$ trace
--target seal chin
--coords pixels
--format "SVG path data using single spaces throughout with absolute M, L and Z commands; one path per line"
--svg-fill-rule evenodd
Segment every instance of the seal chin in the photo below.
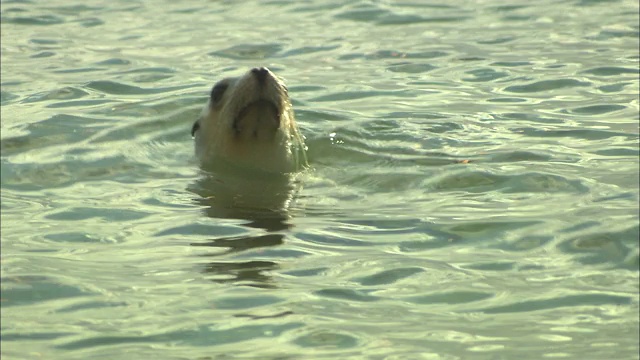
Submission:
M 279 105 L 268 99 L 259 99 L 248 104 L 240 109 L 240 110 L 233 120 L 232 127 L 237 137 L 240 136 L 245 132 L 250 132 L 253 137 L 257 139 L 260 132 L 269 132 L 273 136 L 280 126 L 282 114 L 282 111 Z

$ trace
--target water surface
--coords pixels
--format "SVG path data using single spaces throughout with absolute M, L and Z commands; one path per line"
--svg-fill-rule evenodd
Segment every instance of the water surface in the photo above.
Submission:
M 638 359 L 639 226 L 638 203 L 639 19 L 637 1 L 620 0 L 439 2 L 419 1 L 95 1 L 91 2 L 2 0 L 1 52 L 2 357 L 10 359 L 537 359 Z M 311 169 L 299 175 L 296 199 L 285 214 L 220 214 L 206 193 L 208 177 L 196 166 L 189 132 L 213 84 L 222 77 L 239 75 L 253 66 L 267 66 L 286 79 L 307 144 Z

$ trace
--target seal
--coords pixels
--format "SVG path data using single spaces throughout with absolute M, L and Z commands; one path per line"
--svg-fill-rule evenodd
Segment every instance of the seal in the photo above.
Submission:
M 207 103 L 198 119 L 193 125 L 191 133 L 195 140 L 195 153 L 202 168 L 211 168 L 221 164 L 236 165 L 242 168 L 257 169 L 271 173 L 292 173 L 306 166 L 306 158 L 304 141 L 296 123 L 288 90 L 283 81 L 265 67 L 255 67 L 239 77 L 222 79 L 213 86 Z

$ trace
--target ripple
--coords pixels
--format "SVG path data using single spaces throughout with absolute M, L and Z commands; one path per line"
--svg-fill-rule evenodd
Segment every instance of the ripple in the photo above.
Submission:
M 3 105 L 7 104 L 20 97 L 19 95 L 9 92 L 2 90 L 0 93 L 0 103 Z
M 36 303 L 92 295 L 91 293 L 74 286 L 64 284 L 50 277 L 30 276 L 19 276 L 21 277 L 2 278 L 2 291 L 3 307 L 20 306 Z
M 411 74 L 428 72 L 438 68 L 437 67 L 427 64 L 400 63 L 398 64 L 394 64 L 387 67 L 388 70 L 392 72 L 403 73 L 409 73 Z
M 28 333 L 30 334 L 19 333 L 3 332 L 3 341 L 23 341 L 27 340 L 32 341 L 40 341 L 45 340 L 49 341 L 70 336 L 74 333 L 66 332 L 53 332 L 49 333 L 43 332 Z
M 84 97 L 88 95 L 88 93 L 82 89 L 77 87 L 62 87 L 64 88 L 54 89 L 46 92 L 33 94 L 26 98 L 21 102 L 26 103 L 30 103 L 42 101 L 65 100 L 70 100 L 79 99 Z
M 203 272 L 207 275 L 207 279 L 213 282 L 221 284 L 235 284 L 241 286 L 246 286 L 263 289 L 269 289 L 276 288 L 277 286 L 272 276 L 268 275 L 279 268 L 277 263 L 270 261 L 259 261 L 232 262 L 213 262 L 207 263 L 204 267 Z
M 141 219 L 150 215 L 149 213 L 145 212 L 121 208 L 108 209 L 91 207 L 77 207 L 47 215 L 45 217 L 53 220 L 68 221 L 85 220 L 95 218 L 113 222 L 121 222 Z
M 235 60 L 250 59 L 261 59 L 273 57 L 282 50 L 282 46 L 278 44 L 273 43 L 271 44 L 245 44 L 233 46 L 225 49 L 219 50 L 209 53 L 209 56 L 226 58 Z
M 532 113 L 506 113 L 502 114 L 498 114 L 494 115 L 497 119 L 507 121 L 514 119 L 517 120 L 523 120 L 530 121 L 535 123 L 550 124 L 562 124 L 566 122 L 564 119 L 553 117 L 546 116 L 538 114 Z
M 511 36 L 507 36 L 505 37 L 501 37 L 493 39 L 487 40 L 482 40 L 478 41 L 478 44 L 490 45 L 507 43 L 512 41 L 516 38 Z
M 400 90 L 396 91 L 355 91 L 339 92 L 335 92 L 329 95 L 320 96 L 310 100 L 315 102 L 342 101 L 354 100 L 373 97 L 382 97 L 386 96 L 399 97 L 413 97 L 404 90 Z
M 484 82 L 493 81 L 510 75 L 506 72 L 502 72 L 491 69 L 484 69 L 480 68 L 465 72 L 468 74 L 472 75 L 472 78 L 463 78 L 462 81 L 473 82 Z
M 390 13 L 389 11 L 377 8 L 370 8 L 366 9 L 356 9 L 344 11 L 334 16 L 338 19 L 346 19 L 354 21 L 359 21 L 368 22 L 376 20 L 381 17 L 389 15 Z
M 356 239 L 351 239 L 346 237 L 340 236 L 335 236 L 327 234 L 301 234 L 300 237 L 303 240 L 312 243 L 330 246 L 334 247 L 357 246 L 367 246 L 368 242 L 363 241 Z
M 598 155 L 614 157 L 637 157 L 640 155 L 640 151 L 636 148 L 635 149 L 631 148 L 619 147 L 609 147 L 611 148 L 594 151 L 593 153 Z
M 372 296 L 363 291 L 351 289 L 331 288 L 319 290 L 314 292 L 314 294 L 321 297 L 325 297 L 337 299 L 340 299 L 358 302 L 369 302 L 376 301 L 380 300 L 380 297 Z
M 558 245 L 558 249 L 564 253 L 579 255 L 574 258 L 584 264 L 613 264 L 617 266 L 625 263 L 625 259 L 633 252 L 631 246 L 636 243 L 640 235 L 640 226 L 634 226 L 622 230 L 614 231 L 593 231 L 590 233 L 583 233 L 569 237 L 561 241 Z
M 491 262 L 487 263 L 476 263 L 467 265 L 463 268 L 476 270 L 493 271 L 508 271 L 513 270 L 516 266 L 516 264 L 512 262 Z
M 327 272 L 329 269 L 325 267 L 319 267 L 321 268 L 304 269 L 296 270 L 292 270 L 283 272 L 284 274 L 295 277 L 311 277 L 318 276 L 322 274 Z
M 456 23 L 463 22 L 471 17 L 463 16 L 451 16 L 427 17 L 414 15 L 400 14 L 389 14 L 377 20 L 377 23 L 381 25 L 401 25 L 405 24 L 428 23 Z
M 486 100 L 487 102 L 500 103 L 520 103 L 527 102 L 527 99 L 522 98 L 518 98 L 510 97 L 508 98 L 502 97 L 498 98 L 495 98 Z
M 75 21 L 78 22 L 84 27 L 87 28 L 99 26 L 103 25 L 106 23 L 104 21 L 98 18 L 95 18 L 91 17 L 93 18 L 89 18 L 79 19 Z
M 93 236 L 89 234 L 82 232 L 62 232 L 60 233 L 53 233 L 45 235 L 44 237 L 49 240 L 57 242 L 80 243 L 95 243 L 110 242 L 106 238 Z
M 529 300 L 501 306 L 486 308 L 478 311 L 488 314 L 495 314 L 512 313 L 550 310 L 564 307 L 587 306 L 620 305 L 630 304 L 633 300 L 629 297 L 603 294 L 580 294 L 576 295 L 561 296 L 548 299 L 534 300 Z
M 244 251 L 252 249 L 257 249 L 282 245 L 284 242 L 284 236 L 280 234 L 266 234 L 268 235 L 252 236 L 237 236 L 216 238 L 203 243 L 192 243 L 191 246 L 204 246 L 214 248 L 218 248 L 227 249 L 224 252 L 215 254 L 216 256 L 221 255 L 220 256 L 232 253 Z M 300 257 L 301 252 L 297 252 L 293 257 Z M 213 233 L 210 230 L 206 235 Z M 220 230 L 215 232 L 219 234 Z M 194 235 L 193 233 L 189 233 L 189 235 Z M 207 254 L 207 256 L 212 256 L 211 254 Z
M 96 107 L 100 105 L 111 103 L 114 101 L 112 100 L 94 100 L 89 99 L 85 100 L 63 101 L 58 101 L 58 102 L 46 105 L 47 108 L 66 108 L 87 107 Z
M 633 30 L 612 30 L 607 29 L 601 31 L 595 36 L 589 38 L 598 41 L 609 41 L 612 39 L 626 38 L 627 37 L 636 39 L 640 37 L 640 33 L 637 29 Z
M 425 271 L 420 268 L 397 268 L 390 270 L 382 271 L 375 274 L 352 280 L 359 282 L 361 285 L 366 286 L 382 285 L 391 284 L 413 275 Z
M 111 107 L 108 111 L 95 111 L 102 116 L 106 116 L 128 118 L 135 116 L 146 117 L 148 121 L 126 122 L 125 125 L 115 126 L 99 131 L 89 139 L 89 144 L 95 144 L 112 142 L 121 142 L 125 140 L 130 140 L 133 142 L 139 141 L 140 137 L 160 132 L 160 140 L 167 133 L 167 128 L 181 139 L 188 135 L 189 123 L 192 124 L 200 110 L 200 104 L 198 104 L 198 109 L 190 108 L 191 103 L 196 102 L 194 99 L 184 98 L 177 101 L 165 102 L 158 104 L 143 106 L 133 106 L 126 104 Z M 156 114 L 163 109 L 169 107 L 178 109 L 173 112 L 159 117 Z
M 512 131 L 521 133 L 526 136 L 546 138 L 563 137 L 590 140 L 596 140 L 607 139 L 615 137 L 619 137 L 624 139 L 633 140 L 637 138 L 638 135 L 608 130 L 592 129 L 568 130 L 547 130 L 527 127 L 525 128 L 516 128 Z
M 125 59 L 119 58 L 112 58 L 97 62 L 96 65 L 116 66 L 131 65 L 131 61 Z
M 208 235 L 212 233 L 218 234 L 220 236 L 231 236 L 244 235 L 245 233 L 242 229 L 232 226 L 214 226 L 203 224 L 189 224 L 187 225 L 171 226 L 154 233 L 154 237 L 160 237 L 176 235 L 187 235 L 191 234 Z
M 402 299 L 411 303 L 418 304 L 462 304 L 482 301 L 493 297 L 495 294 L 481 292 L 465 291 L 457 291 L 453 292 L 450 292 L 435 294 L 407 297 Z
M 524 9 L 530 7 L 527 5 L 502 5 L 500 6 L 494 6 L 490 8 L 492 10 L 497 13 L 508 12 Z
M 215 308 L 220 309 L 236 310 L 241 309 L 249 309 L 258 307 L 262 307 L 266 305 L 271 305 L 279 303 L 284 301 L 284 299 L 278 297 L 272 296 L 253 296 L 231 297 L 226 297 L 219 299 L 215 299 L 214 304 Z
M 124 302 L 110 301 L 90 301 L 88 302 L 82 302 L 78 303 L 68 306 L 60 308 L 55 311 L 58 313 L 69 313 L 88 310 L 97 309 L 119 308 L 123 308 L 130 305 Z
M 55 163 L 33 164 L 15 164 L 9 169 L 3 168 L 3 188 L 25 191 L 34 191 L 44 189 L 50 189 L 69 186 L 79 181 L 111 180 L 124 183 L 139 182 L 145 167 L 120 161 L 124 159 L 120 157 L 110 158 L 106 157 L 98 160 L 86 161 L 71 160 Z M 153 168 L 147 167 L 148 171 L 154 172 Z M 159 173 L 154 176 L 160 177 Z
M 599 90 L 605 93 L 614 93 L 623 91 L 627 86 L 632 85 L 629 83 L 619 83 L 617 84 L 605 85 L 598 87 Z
M 42 38 L 33 38 L 29 40 L 29 42 L 40 45 L 53 45 L 58 44 L 61 42 L 60 41 L 56 39 Z
M 191 88 L 193 86 L 189 85 L 166 87 L 143 88 L 112 81 L 91 81 L 85 85 L 85 87 L 108 94 L 117 95 L 138 95 L 153 94 L 169 92 Z
M 339 48 L 339 45 L 330 45 L 328 46 L 306 46 L 298 48 L 293 49 L 285 52 L 281 55 L 284 57 L 296 56 L 316 53 L 319 52 L 328 52 Z
M 58 13 L 68 15 L 76 15 L 79 13 L 89 12 L 93 12 L 98 11 L 104 9 L 104 7 L 90 6 L 83 4 L 77 4 L 73 5 L 54 6 L 49 9 L 53 10 Z
M 465 16 L 446 15 L 440 16 L 423 16 L 415 14 L 399 14 L 387 9 L 383 9 L 375 7 L 368 8 L 359 8 L 347 10 L 335 15 L 335 18 L 363 22 L 373 22 L 379 25 L 401 25 L 425 23 L 438 23 L 463 22 L 469 18 Z
M 348 334 L 329 331 L 315 331 L 292 340 L 295 344 L 302 347 L 323 348 L 331 348 L 342 349 L 351 348 L 357 346 L 359 342 L 357 337 Z
M 522 174 L 508 175 L 497 175 L 492 173 L 481 171 L 465 171 L 452 173 L 429 180 L 425 184 L 429 189 L 440 191 L 465 190 L 469 192 L 482 192 L 492 189 L 507 193 L 534 193 L 539 192 L 544 193 L 555 192 L 586 193 L 589 191 L 589 187 L 585 185 L 579 180 L 571 180 L 559 175 L 534 172 Z
M 491 66 L 508 67 L 513 67 L 528 66 L 532 65 L 532 63 L 527 61 L 503 61 L 499 62 L 495 62 L 490 64 Z
M 53 73 L 62 74 L 73 74 L 84 73 L 95 72 L 99 72 L 103 71 L 103 69 L 98 67 L 83 67 L 81 68 L 72 68 L 68 69 L 54 70 Z
M 370 53 L 353 53 L 345 55 L 341 55 L 339 59 L 342 60 L 350 60 L 362 58 L 363 59 L 420 59 L 425 60 L 430 59 L 434 59 L 450 55 L 449 53 L 441 51 L 426 51 L 406 52 L 394 50 L 378 50 Z
M 604 67 L 597 67 L 593 68 L 583 71 L 583 73 L 591 74 L 599 76 L 616 76 L 624 74 L 632 74 L 639 75 L 639 69 L 634 69 L 623 67 L 612 67 L 606 66 Z
M 172 342 L 176 339 L 185 339 L 180 342 L 190 346 L 195 346 L 200 347 L 227 344 L 232 344 L 260 338 L 276 338 L 282 336 L 286 332 L 300 327 L 300 324 L 248 324 L 240 326 L 228 327 L 219 330 L 205 326 L 200 326 L 195 330 L 185 330 L 167 331 L 162 333 L 145 335 L 140 335 L 134 334 L 118 336 L 98 336 L 86 335 L 81 339 L 66 342 L 55 346 L 56 348 L 64 350 L 75 350 L 109 346 L 114 347 L 122 347 L 123 345 L 139 343 L 144 344 L 164 344 L 168 342 Z
M 61 24 L 66 21 L 62 18 L 57 16 L 51 15 L 38 15 L 40 16 L 20 17 L 12 17 L 2 16 L 1 19 L 3 24 L 9 24 L 26 25 L 24 26 L 31 25 L 44 26 Z
M 134 75 L 132 81 L 136 83 L 156 83 L 160 81 L 174 77 L 176 73 L 176 70 L 171 68 L 165 67 L 147 67 L 143 68 L 139 68 L 121 71 L 117 72 L 118 74 L 129 75 Z M 171 91 L 171 88 L 166 88 L 167 91 Z
M 37 53 L 30 56 L 30 57 L 35 59 L 42 58 L 46 58 L 53 57 L 57 55 L 56 52 L 48 51 L 43 51 L 38 53 Z
M 512 241 L 500 243 L 498 248 L 508 251 L 528 251 L 539 248 L 542 248 L 553 241 L 556 237 L 549 235 L 526 235 L 516 239 Z
M 570 110 L 571 113 L 579 114 L 584 115 L 599 115 L 619 111 L 626 109 L 628 107 L 621 105 L 591 105 L 593 106 L 588 106 L 575 108 Z
M 108 121 L 102 119 L 70 115 L 60 114 L 41 121 L 28 124 L 25 129 L 28 133 L 28 135 L 9 137 L 0 140 L 0 146 L 3 156 L 11 156 L 40 149 L 48 148 L 60 145 L 67 145 L 84 141 L 91 134 L 97 131 L 108 127 Z
M 431 230 L 429 234 L 424 234 L 426 239 L 422 240 L 407 241 L 403 241 L 398 245 L 399 251 L 408 253 L 417 252 L 422 252 L 436 249 L 449 247 L 462 241 L 463 237 L 458 234 L 451 232 Z
M 504 91 L 516 93 L 532 93 L 539 92 L 552 91 L 566 88 L 591 86 L 592 84 L 588 82 L 580 81 L 573 79 L 560 79 L 556 80 L 547 80 L 539 81 L 524 85 L 519 85 L 509 86 L 504 89 Z

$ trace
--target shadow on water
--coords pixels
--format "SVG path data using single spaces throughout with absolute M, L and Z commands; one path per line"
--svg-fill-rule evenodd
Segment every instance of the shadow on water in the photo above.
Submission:
M 218 250 L 202 256 L 226 260 L 222 261 L 212 261 L 206 264 L 204 271 L 214 282 L 244 285 L 262 288 L 275 288 L 268 273 L 278 268 L 278 263 L 271 261 L 262 260 L 228 261 L 235 254 L 254 249 L 273 247 L 284 243 L 285 233 L 290 228 L 288 208 L 293 199 L 297 189 L 293 176 L 281 175 L 246 173 L 239 171 L 230 171 L 208 172 L 193 184 L 190 190 L 200 196 L 195 200 L 204 207 L 204 214 L 213 219 L 236 219 L 245 221 L 244 226 L 258 230 L 259 234 L 235 236 L 221 236 L 212 238 L 206 241 L 191 244 L 192 246 L 209 247 Z

